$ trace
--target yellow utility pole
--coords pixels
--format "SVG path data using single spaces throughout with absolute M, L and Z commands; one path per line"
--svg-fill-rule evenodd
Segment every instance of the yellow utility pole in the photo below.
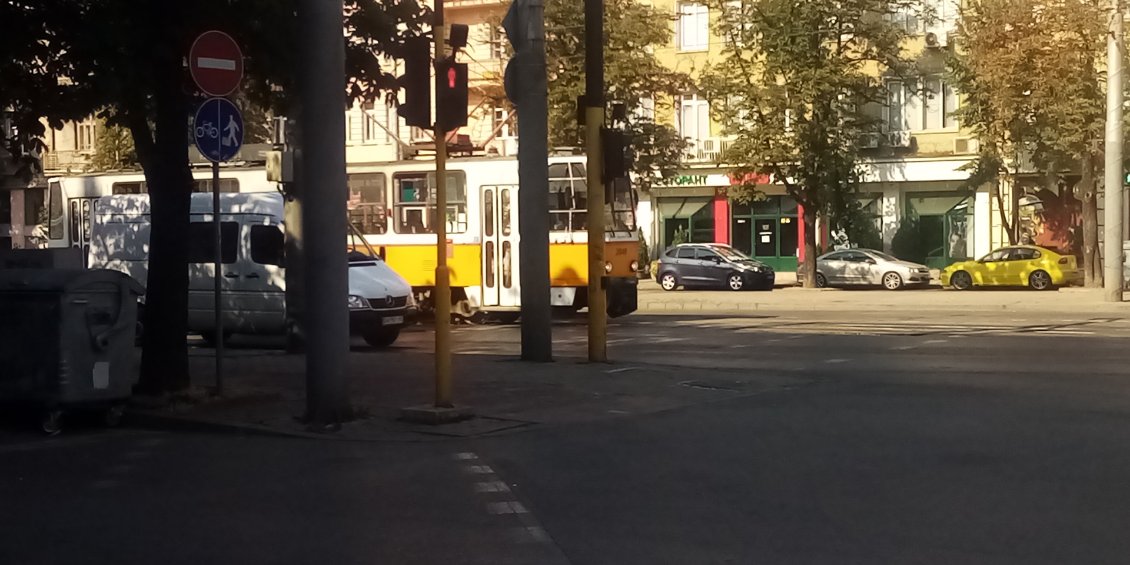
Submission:
M 448 247 L 447 243 L 446 146 L 446 132 L 437 112 L 434 129 L 436 152 L 436 206 L 435 231 L 437 236 L 434 305 L 435 309 L 435 367 L 436 375 L 435 408 L 453 408 L 451 363 L 451 340 L 450 317 L 451 296 L 449 270 L 447 264 Z M 445 28 L 443 9 L 443 0 L 435 0 L 433 33 L 434 37 L 434 60 L 438 62 L 444 59 Z M 436 72 L 437 94 L 439 81 L 447 79 Z

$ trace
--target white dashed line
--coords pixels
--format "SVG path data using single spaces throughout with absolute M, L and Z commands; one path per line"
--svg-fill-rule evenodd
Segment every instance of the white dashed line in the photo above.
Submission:
M 503 492 L 510 492 L 510 488 L 502 481 L 487 481 L 485 482 L 480 482 L 475 484 L 475 491 L 480 493 Z
M 529 512 L 520 502 L 514 501 L 502 501 L 498 502 L 492 502 L 487 504 L 487 512 L 493 515 L 514 514 L 525 514 Z
M 454 454 L 453 458 L 456 460 L 464 461 L 469 460 L 477 460 L 478 456 L 474 453 L 468 452 L 461 452 Z
M 827 359 L 823 362 L 826 363 L 831 364 L 835 364 L 844 363 L 850 361 L 850 359 L 838 358 L 834 358 L 832 359 Z
M 465 471 L 472 474 L 493 474 L 494 472 L 492 468 L 488 466 L 484 465 L 469 465 L 464 467 Z

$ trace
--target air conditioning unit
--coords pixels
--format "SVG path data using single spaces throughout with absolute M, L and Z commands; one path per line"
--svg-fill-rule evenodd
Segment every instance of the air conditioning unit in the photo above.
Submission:
M 877 133 L 866 133 L 859 136 L 857 144 L 859 148 L 870 149 L 878 148 L 880 144 L 881 135 Z
M 936 49 L 946 48 L 949 38 L 949 34 L 944 32 L 940 33 L 936 32 L 927 32 L 925 35 L 925 43 L 927 48 Z
M 954 139 L 953 144 L 953 153 L 958 155 L 969 154 L 975 154 L 979 152 L 979 142 L 976 138 L 970 137 L 959 137 Z
M 892 131 L 887 134 L 887 142 L 889 146 L 899 148 L 911 147 L 912 136 L 910 132 L 904 130 L 902 131 Z

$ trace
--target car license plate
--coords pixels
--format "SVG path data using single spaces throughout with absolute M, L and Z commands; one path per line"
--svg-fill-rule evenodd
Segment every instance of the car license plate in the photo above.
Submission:
M 404 323 L 404 316 L 389 316 L 391 317 L 386 317 L 382 319 L 382 325 L 396 325 Z

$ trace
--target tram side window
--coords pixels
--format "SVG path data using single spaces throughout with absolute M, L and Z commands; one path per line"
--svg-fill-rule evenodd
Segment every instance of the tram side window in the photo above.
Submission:
M 385 175 L 381 173 L 358 173 L 348 175 L 349 199 L 348 205 L 350 222 L 363 234 L 384 234 L 387 230 L 388 213 L 386 192 Z
M 228 178 L 220 178 L 220 193 L 239 193 L 239 188 L 238 179 Z M 195 193 L 208 193 L 212 192 L 212 179 L 198 179 L 193 181 L 193 187 L 192 191 Z
M 146 194 L 146 183 L 143 181 L 139 182 L 120 182 L 112 184 L 112 194 L 117 195 L 142 194 Z
M 395 230 L 401 234 L 435 233 L 436 212 L 435 195 L 435 173 L 406 173 L 394 175 Z M 447 209 L 445 214 L 447 233 L 452 234 L 463 233 L 467 231 L 466 183 L 464 174 L 458 170 L 447 173 Z
M 64 235 L 64 210 L 61 183 L 57 182 L 51 182 L 49 189 L 49 238 L 55 240 L 63 239 Z

